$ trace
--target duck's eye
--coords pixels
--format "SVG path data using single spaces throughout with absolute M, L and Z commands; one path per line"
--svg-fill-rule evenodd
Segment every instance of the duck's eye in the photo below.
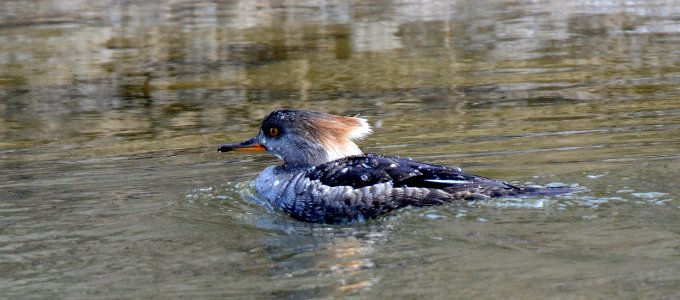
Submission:
M 276 127 L 271 127 L 269 130 L 269 135 L 273 137 L 277 137 L 280 133 L 280 130 Z

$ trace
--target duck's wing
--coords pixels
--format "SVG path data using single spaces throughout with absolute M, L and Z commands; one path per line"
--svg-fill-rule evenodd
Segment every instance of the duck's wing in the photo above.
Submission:
M 504 182 L 466 173 L 457 168 L 452 168 L 415 161 L 409 158 L 385 156 L 379 155 L 368 154 L 364 155 L 346 157 L 317 166 L 308 172 L 308 177 L 313 180 L 318 180 L 322 183 L 329 186 L 350 186 L 358 188 L 389 182 L 396 188 L 420 188 L 437 189 L 452 193 L 474 190 L 472 192 L 483 190 L 490 196 L 495 196 L 490 190 L 494 189 L 506 191 L 496 196 L 506 195 L 518 192 L 522 189 Z
M 552 194 L 570 192 L 569 188 L 560 190 L 547 188 L 536 188 L 516 186 L 504 182 L 466 173 L 457 168 L 451 168 L 419 162 L 406 158 L 367 154 L 358 156 L 347 157 L 316 166 L 296 175 L 286 186 L 279 199 L 288 199 L 279 206 L 298 219 L 310 222 L 331 223 L 345 223 L 374 217 L 404 206 L 430 206 L 457 200 L 475 200 L 496 197 L 542 194 Z

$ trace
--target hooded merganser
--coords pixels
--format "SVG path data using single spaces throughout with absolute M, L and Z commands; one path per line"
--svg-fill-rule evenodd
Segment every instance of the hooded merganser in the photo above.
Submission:
M 267 167 L 255 180 L 256 191 L 270 203 L 299 220 L 317 223 L 346 223 L 360 221 L 378 216 L 404 206 L 430 206 L 458 200 L 477 200 L 495 197 L 507 197 L 569 193 L 577 189 L 563 187 L 549 188 L 526 187 L 465 173 L 459 168 L 452 168 L 415 161 L 409 158 L 368 154 L 364 154 L 352 140 L 362 138 L 371 133 L 371 128 L 365 119 L 356 117 L 346 117 L 310 111 L 285 109 L 272 112 L 263 119 L 258 136 L 245 142 L 221 145 L 218 152 L 237 151 L 255 152 L 268 151 L 284 161 L 282 165 Z

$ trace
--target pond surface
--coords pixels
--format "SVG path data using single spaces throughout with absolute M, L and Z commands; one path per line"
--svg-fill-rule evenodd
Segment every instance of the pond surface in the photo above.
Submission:
M 129 1 L 3 0 L 0 6 L 0 294 L 10 298 L 271 298 L 497 298 L 680 298 L 680 1 L 374 1 Z M 218 144 L 243 140 L 256 134 L 261 117 L 281 106 L 368 117 L 375 133 L 359 143 L 365 152 L 406 156 L 443 165 L 458 166 L 469 172 L 522 184 L 562 184 L 586 186 L 587 192 L 561 197 L 491 200 L 403 210 L 367 223 L 337 226 L 303 224 L 263 206 L 248 183 L 266 166 L 277 163 L 275 156 L 215 152 Z

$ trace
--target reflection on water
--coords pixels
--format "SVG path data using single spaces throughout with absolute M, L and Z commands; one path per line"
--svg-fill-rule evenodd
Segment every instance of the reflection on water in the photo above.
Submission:
M 346 296 L 398 298 L 495 297 L 512 295 L 518 298 L 574 297 L 579 298 L 677 297 L 680 194 L 675 178 L 680 176 L 680 47 L 680 2 L 672 0 L 646 1 L 383 1 L 372 2 L 258 1 L 7 1 L 0 2 L 0 265 L 0 292 L 8 297 L 130 298 L 179 296 L 304 298 Z M 407 156 L 446 165 L 457 165 L 470 172 L 523 184 L 578 183 L 589 191 L 564 197 L 512 199 L 453 204 L 427 209 L 410 208 L 366 223 L 349 226 L 310 225 L 296 222 L 258 200 L 248 182 L 265 166 L 275 163 L 274 157 L 215 153 L 216 145 L 253 136 L 262 117 L 277 107 L 293 107 L 368 117 L 376 133 L 360 143 L 364 151 Z

